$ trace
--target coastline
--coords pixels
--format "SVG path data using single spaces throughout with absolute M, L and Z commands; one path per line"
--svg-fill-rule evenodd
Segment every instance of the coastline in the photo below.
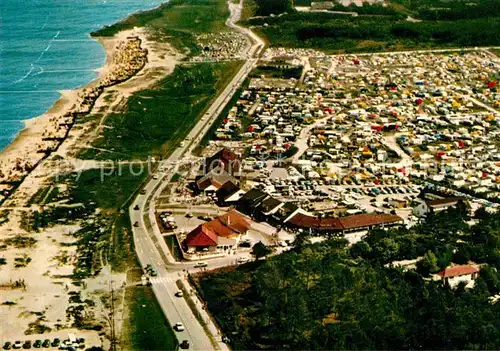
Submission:
M 17 135 L 13 141 L 0 152 L 0 204 L 4 202 L 36 167 L 60 147 L 66 139 L 76 120 L 80 119 L 93 112 L 94 104 L 105 89 L 118 85 L 134 77 L 146 66 L 148 53 L 146 49 L 142 49 L 142 42 L 147 40 L 143 30 L 129 30 L 118 33 L 114 36 L 105 38 L 99 37 L 94 38 L 104 47 L 106 58 L 104 65 L 97 70 L 97 77 L 86 85 L 70 90 L 63 90 L 58 100 L 42 115 L 23 121 L 24 127 Z M 138 57 L 133 56 L 129 57 L 128 47 L 135 39 L 139 42 L 131 49 L 139 53 Z M 138 68 L 137 60 L 140 64 Z
M 16 234 L 29 235 L 21 225 L 25 214 L 35 210 L 40 210 L 40 205 L 28 203 L 30 199 L 41 189 L 47 188 L 54 178 L 62 172 L 78 169 L 95 168 L 95 162 L 86 162 L 72 157 L 80 150 L 91 146 L 91 142 L 98 137 L 107 114 L 118 111 L 124 101 L 136 91 L 151 87 L 166 75 L 172 73 L 182 56 L 168 43 L 157 43 L 148 38 L 148 31 L 141 27 L 120 32 L 112 37 L 96 38 L 106 50 L 106 62 L 98 71 L 98 77 L 88 84 L 77 89 L 61 91 L 61 96 L 46 113 L 25 121 L 25 127 L 14 140 L 0 154 L 0 172 L 4 166 L 10 169 L 15 165 L 10 161 L 22 158 L 32 158 L 39 161 L 37 167 L 25 173 L 19 184 L 0 182 L 0 210 L 6 212 L 9 220 L 0 224 L 0 241 Z M 69 304 L 64 287 L 67 281 L 57 277 L 72 275 L 74 261 L 59 266 L 54 264 L 54 258 L 64 252 L 74 258 L 76 254 L 76 245 L 69 249 L 59 247 L 61 242 L 73 242 L 68 233 L 80 230 L 80 223 L 70 225 L 50 227 L 42 231 L 50 235 L 37 235 L 37 245 L 28 253 L 33 260 L 29 267 L 23 269 L 23 275 L 30 284 L 27 292 L 19 289 L 4 290 L 4 300 L 17 301 L 16 305 L 3 309 L 0 313 L 5 320 L 9 320 L 13 327 L 0 336 L 1 341 L 21 339 L 20 331 L 28 329 L 33 319 L 16 317 L 27 311 L 39 311 L 51 306 L 45 323 L 52 326 L 65 318 Z M 68 130 L 55 151 L 49 154 L 37 153 L 37 146 L 41 141 L 44 131 L 54 125 L 54 117 L 58 125 L 65 122 L 64 114 L 72 110 L 76 103 L 81 101 L 81 92 L 110 80 L 107 74 L 117 70 L 116 55 L 123 57 L 120 47 L 124 40 L 134 37 L 141 41 L 140 48 L 148 53 L 143 66 L 127 78 L 113 84 L 106 85 L 92 103 L 88 112 L 77 112 L 76 119 L 79 123 Z M 99 277 L 92 280 L 94 288 L 86 289 L 86 294 L 93 294 L 108 287 L 107 274 L 105 280 Z M 19 270 L 4 270 L 0 283 L 6 281 L 16 281 L 19 277 Z M 1 253 L 11 263 L 23 250 L 14 248 Z M 80 331 L 89 341 L 98 334 L 93 331 Z M 122 273 L 114 273 L 117 282 L 125 279 Z M 92 118 L 100 114 L 98 126 Z M 54 155 L 61 158 L 56 162 L 45 162 L 55 160 Z
M 17 133 L 15 137 L 4 149 L 0 151 L 0 163 L 3 161 L 5 154 L 17 152 L 21 147 L 21 145 L 30 135 L 37 134 L 37 127 L 39 128 L 47 125 L 47 119 L 51 117 L 55 117 L 68 111 L 77 101 L 77 95 L 79 91 L 89 88 L 96 84 L 99 80 L 103 78 L 109 68 L 111 59 L 115 49 L 110 43 L 110 41 L 115 41 L 114 37 L 105 38 L 101 37 L 93 37 L 89 35 L 89 38 L 100 43 L 105 52 L 105 61 L 102 66 L 93 70 L 93 71 L 97 73 L 97 77 L 91 81 L 79 87 L 59 91 L 60 97 L 43 114 L 27 119 L 21 121 L 25 126 Z

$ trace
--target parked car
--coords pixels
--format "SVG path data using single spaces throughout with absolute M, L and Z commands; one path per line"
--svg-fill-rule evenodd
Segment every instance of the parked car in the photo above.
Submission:
M 59 338 L 54 338 L 54 339 L 51 344 L 52 347 L 59 347 L 61 342 Z
M 243 257 L 239 257 L 237 261 L 237 262 L 241 264 L 249 262 L 249 258 L 244 256 Z
M 205 262 L 199 262 L 195 264 L 194 267 L 195 268 L 203 268 L 208 266 L 209 265 Z
M 12 347 L 12 343 L 10 342 L 5 342 L 3 346 L 3 349 L 6 350 L 10 350 Z
M 183 297 L 183 292 L 180 290 L 176 292 L 175 295 L 177 297 Z
M 189 349 L 189 347 L 190 345 L 188 340 L 184 340 L 180 343 L 180 347 L 183 349 Z
M 21 349 L 22 347 L 22 342 L 18 340 L 19 341 L 15 341 L 13 345 L 13 348 L 16 349 Z
M 51 343 L 49 339 L 45 339 L 42 343 L 42 347 L 45 348 L 51 347 L 50 346 Z
M 23 345 L 23 349 L 31 349 L 31 347 L 32 345 L 30 340 L 28 340 L 24 342 Z

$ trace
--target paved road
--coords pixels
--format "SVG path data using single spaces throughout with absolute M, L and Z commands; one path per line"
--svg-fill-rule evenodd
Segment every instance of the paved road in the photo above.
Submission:
M 143 189 L 143 194 L 138 195 L 129 208 L 129 213 L 131 218 L 135 248 L 140 263 L 143 267 L 150 263 L 158 270 L 158 275 L 152 282 L 152 288 L 160 305 L 171 325 L 181 321 L 184 325 L 186 331 L 176 332 L 179 341 L 190 340 L 190 349 L 199 350 L 229 349 L 226 344 L 222 343 L 214 325 L 210 321 L 206 312 L 202 312 L 202 317 L 205 321 L 207 332 L 195 316 L 184 298 L 174 297 L 178 289 L 175 281 L 184 275 L 183 269 L 194 270 L 194 263 L 184 265 L 175 264 L 156 226 L 151 225 L 154 214 L 150 205 L 175 173 L 179 162 L 183 157 L 189 155 L 217 118 L 236 91 L 257 63 L 256 57 L 247 60 L 224 91 L 219 95 L 188 135 L 185 142 L 172 153 L 169 158 L 160 162 L 160 168 L 165 169 L 165 173 L 158 179 L 151 178 Z M 232 9 L 227 25 L 245 34 L 251 39 L 252 45 L 249 50 L 249 56 L 257 56 L 263 49 L 264 43 L 248 29 L 239 27 L 235 23 L 241 11 L 241 2 L 240 9 Z M 211 264 L 210 267 L 224 266 L 235 262 L 236 257 L 227 257 Z

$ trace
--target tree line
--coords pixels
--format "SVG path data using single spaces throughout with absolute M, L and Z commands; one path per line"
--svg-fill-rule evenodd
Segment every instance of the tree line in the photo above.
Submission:
M 243 265 L 228 271 L 204 274 L 199 281 L 201 293 L 235 349 L 461 349 L 500 349 L 500 303 L 492 304 L 489 298 L 500 292 L 500 214 L 482 213 L 480 222 L 471 226 L 466 223 L 470 220 L 464 208 L 459 208 L 431 216 L 425 221 L 409 229 L 403 228 L 386 231 L 372 230 L 363 241 L 349 247 L 344 239 L 330 239 L 323 243 L 309 244 L 305 235 L 298 237 L 292 250 L 277 256 Z M 461 284 L 454 290 L 444 283 L 429 278 L 431 274 L 452 263 L 466 263 L 469 259 L 482 264 L 479 278 L 475 282 L 474 288 L 468 290 Z M 387 264 L 397 259 L 410 259 L 423 256 L 416 270 L 393 268 Z

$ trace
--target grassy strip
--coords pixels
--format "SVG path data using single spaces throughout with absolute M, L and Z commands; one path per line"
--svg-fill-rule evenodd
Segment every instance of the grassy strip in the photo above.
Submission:
M 172 255 L 176 261 L 181 261 L 183 258 L 180 250 L 181 250 L 178 242 L 176 238 L 175 239 L 175 234 L 170 234 L 172 235 L 165 235 L 164 238 L 166 244 L 172 254 Z
M 188 51 L 195 54 L 199 49 L 196 44 L 195 35 L 203 33 L 213 33 L 228 30 L 225 25 L 225 21 L 229 14 L 225 0 L 172 0 L 153 10 L 136 13 L 121 21 L 92 33 L 93 36 L 113 36 L 123 30 L 133 29 L 135 27 L 145 27 L 151 30 L 153 37 L 156 41 L 167 41 L 181 51 Z
M 174 333 L 166 320 L 161 308 L 156 299 L 151 287 L 141 286 L 137 286 L 127 288 L 125 299 L 129 302 L 128 308 L 129 310 L 128 317 L 124 322 L 121 343 L 121 348 L 125 350 L 177 350 L 177 341 Z
M 241 61 L 217 63 L 204 63 L 186 66 L 178 66 L 172 74 L 160 82 L 155 88 L 136 93 L 127 101 L 127 110 L 123 113 L 116 113 L 109 116 L 104 124 L 109 127 L 104 129 L 103 138 L 96 140 L 92 146 L 115 152 L 109 153 L 94 149 L 86 150 L 81 154 L 79 158 L 100 159 L 118 159 L 122 153 L 133 159 L 145 159 L 149 156 L 162 157 L 171 152 L 178 143 L 183 140 L 205 110 L 227 85 L 241 66 Z

